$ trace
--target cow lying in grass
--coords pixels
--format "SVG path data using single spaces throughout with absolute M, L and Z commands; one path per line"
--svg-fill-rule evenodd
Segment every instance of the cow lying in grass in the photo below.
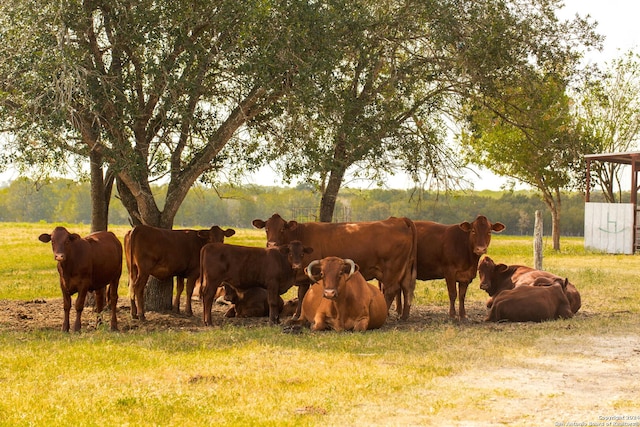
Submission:
M 501 321 L 524 322 L 530 321 L 539 322 L 547 320 L 554 320 L 560 318 L 571 318 L 573 314 L 565 292 L 568 281 L 557 280 L 553 284 L 542 286 L 519 286 L 509 290 L 503 290 L 494 298 L 486 321 Z
M 566 279 L 549 272 L 521 265 L 513 265 L 497 264 L 489 257 L 484 257 L 478 267 L 478 272 L 480 279 L 480 288 L 488 293 L 490 297 L 487 303 L 487 307 L 490 308 L 495 297 L 505 290 L 509 290 L 522 286 L 548 286 L 554 283 L 564 283 L 566 296 L 569 301 L 572 313 L 576 313 L 581 308 L 581 296 L 575 286 Z
M 367 282 L 358 270 L 358 265 L 351 260 L 334 257 L 328 257 L 311 262 L 305 270 L 310 279 L 315 282 L 305 295 L 302 305 L 302 312 L 297 324 L 310 324 L 312 330 L 316 331 L 328 329 L 339 331 L 347 330 L 362 331 L 379 328 L 386 322 L 388 310 L 384 295 L 378 288 Z

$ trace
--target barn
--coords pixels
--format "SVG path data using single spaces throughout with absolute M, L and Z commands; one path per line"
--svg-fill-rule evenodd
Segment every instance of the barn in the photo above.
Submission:
M 587 173 L 586 178 L 585 219 L 584 244 L 586 248 L 594 249 L 614 254 L 633 254 L 640 249 L 640 234 L 638 230 L 639 223 L 638 216 L 639 212 L 637 200 L 638 184 L 638 171 L 640 167 L 640 152 L 626 152 L 622 153 L 606 153 L 585 155 Z M 626 165 L 631 166 L 631 189 L 629 203 L 603 203 L 591 201 L 590 186 L 590 179 L 591 165 L 593 161 Z

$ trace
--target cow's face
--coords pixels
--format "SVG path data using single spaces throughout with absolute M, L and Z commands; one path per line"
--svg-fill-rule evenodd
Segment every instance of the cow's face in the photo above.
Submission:
M 498 223 L 491 224 L 485 216 L 480 215 L 472 223 L 466 222 L 459 224 L 459 227 L 464 231 L 469 234 L 469 241 L 474 254 L 480 256 L 486 253 L 491 240 L 491 231 L 498 232 L 502 231 L 505 227 L 502 223 L 496 222 Z
M 352 260 L 335 257 L 328 257 L 321 260 L 314 261 L 304 270 L 313 281 L 319 281 L 323 287 L 323 297 L 334 301 L 340 294 L 342 289 L 346 286 L 346 281 L 360 268 Z
M 484 257 L 482 261 L 478 264 L 478 273 L 480 280 L 480 289 L 490 293 L 492 286 L 492 282 L 491 280 L 496 266 L 492 259 L 488 257 Z
M 67 258 L 67 246 L 73 242 L 81 238 L 78 234 L 73 233 L 69 233 L 67 229 L 63 227 L 56 227 L 51 234 L 44 233 L 39 236 L 39 240 L 45 243 L 51 242 L 54 258 L 57 261 L 64 262 Z
M 267 241 L 267 247 L 278 246 L 288 244 L 290 240 L 287 236 L 287 232 L 296 228 L 298 224 L 296 221 L 285 221 L 279 214 L 275 213 L 266 221 L 256 219 L 251 223 L 258 229 L 264 228 L 266 233 Z
M 279 247 L 280 252 L 287 256 L 287 259 L 293 270 L 297 270 L 302 269 L 303 265 L 303 258 L 305 254 L 313 253 L 313 249 L 309 247 L 305 247 L 299 240 L 293 240 L 288 245 Z
M 197 233 L 199 237 L 208 243 L 224 243 L 224 238 L 233 236 L 236 230 L 230 229 L 223 230 L 218 226 L 213 226 L 208 230 L 199 230 Z

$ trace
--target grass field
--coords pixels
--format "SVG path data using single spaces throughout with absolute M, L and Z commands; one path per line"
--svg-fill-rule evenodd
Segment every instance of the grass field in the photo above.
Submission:
M 607 417 L 627 417 L 627 422 L 640 422 L 640 381 L 640 291 L 637 284 L 640 273 L 640 257 L 597 254 L 584 250 L 581 238 L 563 238 L 561 253 L 545 249 L 544 268 L 570 279 L 582 294 L 583 307 L 573 319 L 537 324 L 482 323 L 486 294 L 478 288 L 478 279 L 471 283 L 467 297 L 471 322 L 460 323 L 447 319 L 448 302 L 444 281 L 417 282 L 415 306 L 409 322 L 401 322 L 393 315 L 384 329 L 362 333 L 315 333 L 287 334 L 263 321 L 244 325 L 235 321 L 211 328 L 131 329 L 112 334 L 105 326 L 71 335 L 48 328 L 30 330 L 0 329 L 0 426 L 58 425 L 160 425 L 287 426 L 436 425 L 561 425 L 604 422 Z M 39 233 L 52 231 L 52 224 L 0 224 L 0 301 L 20 301 L 61 298 L 51 247 L 36 240 Z M 496 262 L 532 264 L 532 239 L 495 235 L 488 253 Z M 228 243 L 264 246 L 264 230 L 238 230 Z M 119 292 L 124 301 L 127 293 L 125 269 Z M 69 229 L 85 235 L 88 226 L 68 225 Z M 115 227 L 111 230 L 122 239 L 127 227 Z

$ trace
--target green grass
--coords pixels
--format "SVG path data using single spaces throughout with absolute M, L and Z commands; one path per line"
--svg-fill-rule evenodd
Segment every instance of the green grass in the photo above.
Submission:
M 0 426 L 61 425 L 220 425 L 224 426 L 399 425 L 438 425 L 443 414 L 481 411 L 506 399 L 518 399 L 518 392 L 497 385 L 489 391 L 451 381 L 458 374 L 472 372 L 481 377 L 490 366 L 523 367 L 528 359 L 551 353 L 561 356 L 594 336 L 638 334 L 640 256 L 605 255 L 584 251 L 581 239 L 563 238 L 560 254 L 545 248 L 544 268 L 570 278 L 582 293 L 583 307 L 574 319 L 536 324 L 458 324 L 438 315 L 429 326 L 358 333 L 319 333 L 283 334 L 281 329 L 264 326 L 203 328 L 195 332 L 172 330 L 148 333 L 138 330 L 110 334 L 105 328 L 74 334 L 45 330 L 18 332 L 0 330 Z M 5 256 L 0 260 L 0 299 L 28 300 L 61 296 L 50 246 L 37 241 L 39 233 L 52 231 L 52 224 L 0 224 L 0 248 Z M 495 236 L 488 253 L 496 262 L 532 264 L 530 238 Z M 415 304 L 439 307 L 443 313 L 448 305 L 444 281 L 418 282 Z M 239 230 L 229 243 L 264 246 L 263 230 Z M 481 304 L 487 297 L 474 280 L 466 297 L 469 304 Z M 617 403 L 620 413 L 636 414 L 640 409 L 638 401 L 622 400 Z M 70 229 L 85 234 L 89 227 L 70 225 Z M 126 268 L 121 283 L 121 294 L 126 294 Z M 112 229 L 122 239 L 127 227 Z M 562 347 L 549 348 L 554 342 L 563 342 Z

